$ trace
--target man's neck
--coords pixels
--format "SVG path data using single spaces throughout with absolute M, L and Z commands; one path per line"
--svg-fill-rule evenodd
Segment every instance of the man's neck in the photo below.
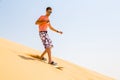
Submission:
M 46 14 L 45 16 L 49 17 L 51 15 Z

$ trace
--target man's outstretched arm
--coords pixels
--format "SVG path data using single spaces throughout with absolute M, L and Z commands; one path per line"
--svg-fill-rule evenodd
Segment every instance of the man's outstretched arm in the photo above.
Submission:
M 48 25 L 51 30 L 58 33 L 62 34 L 64 32 L 60 31 L 59 31 L 52 27 L 52 26 L 49 21 Z

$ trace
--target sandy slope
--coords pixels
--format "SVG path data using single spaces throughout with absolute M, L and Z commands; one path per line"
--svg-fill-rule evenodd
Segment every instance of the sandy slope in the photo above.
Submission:
M 84 68 L 73 64 L 63 60 L 56 58 L 53 59 L 58 62 L 60 65 L 64 67 L 64 69 L 62 71 L 57 69 L 50 65 L 37 60 L 26 55 L 27 54 L 40 54 L 40 52 L 31 48 L 18 44 L 14 42 L 13 42 L 0 38 L 0 80 L 115 80 L 111 78 L 95 72 Z

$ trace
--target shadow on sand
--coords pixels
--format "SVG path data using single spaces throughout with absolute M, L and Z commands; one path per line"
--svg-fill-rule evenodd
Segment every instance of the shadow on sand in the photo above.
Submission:
M 18 55 L 19 57 L 25 60 L 35 60 L 35 59 L 25 56 L 21 55 Z

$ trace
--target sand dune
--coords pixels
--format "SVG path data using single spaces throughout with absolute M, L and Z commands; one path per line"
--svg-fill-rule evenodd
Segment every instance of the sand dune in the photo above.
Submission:
M 0 80 L 114 80 L 114 79 L 103 75 L 98 73 L 76 65 L 68 62 L 61 59 L 57 58 L 54 57 L 54 60 L 58 62 L 60 65 L 64 67 L 63 70 L 61 70 L 57 69 L 50 65 L 37 60 L 26 55 L 29 54 L 38 54 L 42 53 L 38 51 L 33 49 L 16 43 L 11 41 L 0 38 Z

